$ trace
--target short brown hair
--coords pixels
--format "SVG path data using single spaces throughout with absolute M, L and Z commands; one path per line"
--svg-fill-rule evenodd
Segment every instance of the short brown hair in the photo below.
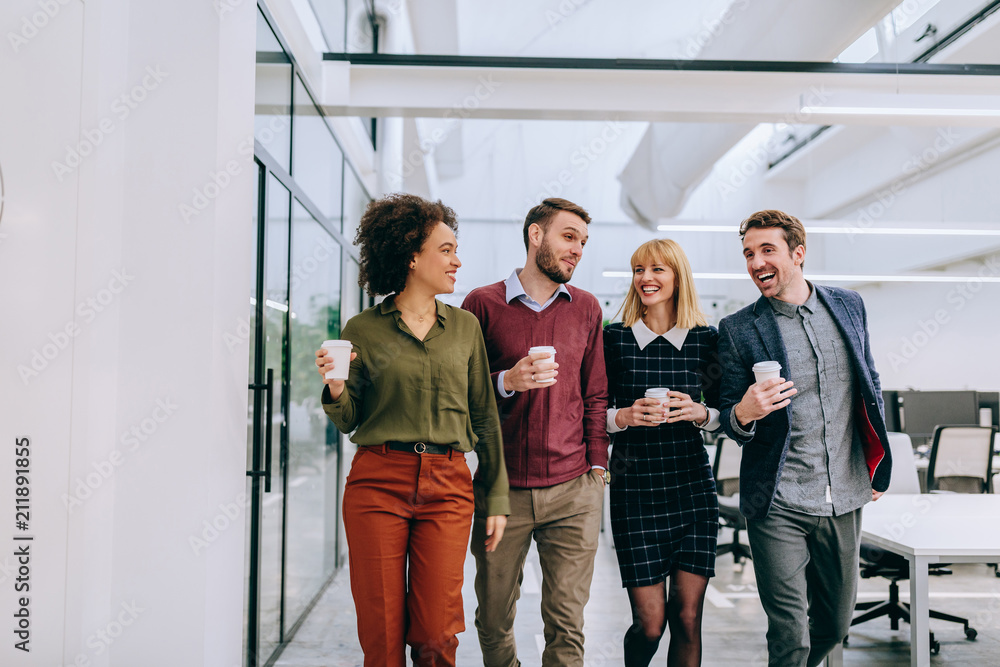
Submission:
M 523 228 L 523 237 L 526 251 L 529 247 L 529 227 L 533 224 L 538 224 L 545 234 L 548 230 L 550 220 L 560 211 L 566 211 L 580 217 L 588 225 L 592 221 L 587 211 L 580 206 L 565 199 L 559 198 L 547 198 L 540 204 L 532 208 L 526 216 Z
M 784 212 L 776 210 L 763 210 L 752 214 L 740 224 L 739 234 L 742 241 L 748 230 L 756 228 L 780 228 L 782 232 L 790 253 L 794 251 L 800 244 L 805 250 L 806 246 L 806 233 L 803 224 L 795 217 Z
M 457 233 L 457 221 L 454 211 L 440 201 L 432 202 L 411 194 L 395 193 L 369 203 L 357 229 L 355 243 L 360 247 L 359 284 L 373 296 L 403 292 L 409 272 L 409 264 L 437 225 L 442 222 Z

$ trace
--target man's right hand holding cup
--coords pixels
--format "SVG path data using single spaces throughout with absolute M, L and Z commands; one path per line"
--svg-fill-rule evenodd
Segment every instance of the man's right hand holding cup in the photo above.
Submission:
M 503 374 L 503 387 L 506 392 L 522 392 L 537 388 L 550 386 L 555 383 L 555 378 L 558 373 L 558 364 L 550 361 L 537 361 L 547 359 L 551 356 L 549 352 L 534 352 L 519 360 L 515 366 Z
M 733 412 L 741 426 L 746 426 L 766 416 L 772 412 L 783 408 L 790 404 L 790 397 L 795 395 L 798 391 L 793 386 L 793 382 L 778 377 L 764 380 L 757 382 L 750 386 L 741 401 L 734 407 Z

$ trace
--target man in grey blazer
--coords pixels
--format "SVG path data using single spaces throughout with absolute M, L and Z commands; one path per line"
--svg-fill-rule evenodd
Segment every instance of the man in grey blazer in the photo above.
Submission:
M 866 313 L 861 296 L 850 290 L 810 284 L 804 277 L 802 268 L 806 252 L 805 229 L 798 219 L 780 211 L 768 210 L 752 214 L 739 227 L 747 269 L 762 298 L 720 322 L 719 353 L 723 369 L 720 419 L 727 435 L 743 446 L 740 485 L 740 508 L 748 521 L 748 532 L 760 599 L 768 617 L 768 665 L 786 667 L 818 665 L 848 633 L 857 591 L 862 506 L 881 496 L 889 484 L 891 464 L 879 379 L 870 350 Z M 752 366 L 761 360 L 781 363 L 781 377 L 755 382 Z

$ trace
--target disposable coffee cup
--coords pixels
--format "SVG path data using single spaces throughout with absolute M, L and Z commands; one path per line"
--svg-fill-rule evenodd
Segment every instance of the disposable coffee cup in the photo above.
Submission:
M 326 379 L 343 380 L 347 381 L 350 368 L 350 357 L 353 347 L 351 341 L 341 340 L 327 340 L 322 343 L 322 348 L 326 349 L 328 353 L 333 359 L 335 366 L 333 370 L 329 371 L 325 374 Z
M 645 393 L 645 398 L 650 398 L 658 400 L 664 409 L 669 409 L 669 388 L 648 388 Z M 650 421 L 657 423 L 664 423 L 666 419 L 665 417 L 660 419 L 651 419 Z
M 544 353 L 549 354 L 547 358 L 538 359 L 533 362 L 533 366 L 539 362 L 548 363 L 554 363 L 555 361 L 556 349 L 552 346 L 534 346 L 529 349 L 529 355 L 532 355 L 536 353 Z M 536 380 L 537 383 L 542 384 L 547 384 L 555 382 L 555 377 L 544 380 Z
M 780 377 L 781 364 L 775 361 L 762 361 L 754 364 L 752 368 L 754 373 L 756 382 L 761 382 L 768 379 Z

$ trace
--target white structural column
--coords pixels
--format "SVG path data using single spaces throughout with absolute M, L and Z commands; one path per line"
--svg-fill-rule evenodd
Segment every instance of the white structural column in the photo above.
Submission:
M 181 0 L 169 3 L 8 0 L 0 11 L 5 36 L 0 49 L 0 85 L 5 97 L 0 147 L 4 194 L 0 234 L 0 340 L 0 497 L 7 499 L 0 534 L 0 665 L 149 667 L 192 666 L 237 667 L 242 660 L 248 343 L 239 337 L 248 316 L 252 260 L 252 145 L 254 94 L 255 4 L 229 1 Z M 30 518 L 22 530 L 14 522 L 16 440 L 30 438 Z M 30 545 L 28 589 L 15 590 L 19 566 L 13 550 L 22 543 Z M 25 651 L 15 646 L 16 613 L 28 608 Z
M 321 103 L 330 115 L 479 118 L 753 123 L 770 122 L 822 124 L 927 125 L 1000 126 L 1000 115 L 990 111 L 1000 108 L 996 76 L 819 72 L 757 72 L 633 69 L 558 69 L 479 66 L 442 66 L 386 64 L 356 64 L 333 60 L 323 64 L 324 90 Z M 970 115 L 953 109 L 983 110 L 994 115 Z M 862 111 L 843 112 L 844 107 Z

